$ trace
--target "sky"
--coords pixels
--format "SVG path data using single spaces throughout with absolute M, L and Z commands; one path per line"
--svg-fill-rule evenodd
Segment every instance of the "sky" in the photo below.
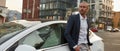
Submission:
M 6 7 L 8 7 L 8 9 L 13 10 L 19 10 L 17 11 L 22 12 L 22 2 L 24 1 L 20 0 L 6 0 Z M 114 7 L 113 10 L 116 11 L 120 11 L 120 0 L 113 0 L 114 4 L 113 2 Z
M 113 0 L 114 4 L 113 2 L 114 7 L 113 10 L 116 11 L 120 11 L 120 0 Z
M 8 7 L 8 9 L 13 10 L 18 10 L 16 11 L 22 12 L 22 4 L 23 0 L 6 0 L 6 7 Z

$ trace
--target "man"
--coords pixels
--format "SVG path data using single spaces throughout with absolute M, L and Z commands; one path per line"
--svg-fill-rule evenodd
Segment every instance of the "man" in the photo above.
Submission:
M 89 40 L 89 25 L 88 21 L 89 23 L 87 16 L 86 15 L 89 9 L 89 4 L 86 2 L 84 1 L 80 3 L 79 7 L 78 11 L 79 9 L 79 14 L 73 15 L 70 16 L 68 21 L 66 29 L 64 35 L 69 45 L 71 51 L 88 51 L 89 50 L 89 46 L 92 45 Z

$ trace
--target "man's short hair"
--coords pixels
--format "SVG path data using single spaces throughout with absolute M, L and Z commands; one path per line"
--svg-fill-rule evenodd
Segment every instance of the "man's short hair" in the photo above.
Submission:
M 84 3 L 88 5 L 89 5 L 89 3 L 85 1 L 81 1 L 80 3 Z

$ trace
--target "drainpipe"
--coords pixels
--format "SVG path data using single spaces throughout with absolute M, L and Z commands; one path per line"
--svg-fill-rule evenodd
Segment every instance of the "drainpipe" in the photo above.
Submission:
M 27 9 L 26 10 L 27 14 L 26 18 L 28 19 L 29 11 L 28 13 L 29 9 L 29 0 L 27 0 Z
M 35 8 L 35 0 L 33 0 L 33 5 L 32 14 L 32 18 L 34 18 L 34 14 Z

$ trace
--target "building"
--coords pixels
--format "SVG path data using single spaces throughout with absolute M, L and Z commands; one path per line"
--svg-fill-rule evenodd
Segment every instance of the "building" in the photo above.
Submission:
M 120 12 L 114 12 L 113 15 L 114 13 L 113 20 L 113 28 L 120 28 Z
M 39 6 L 40 2 L 40 0 L 23 0 L 22 15 L 22 19 L 31 20 L 35 20 L 39 19 L 39 18 L 40 4 Z
M 0 24 L 4 23 L 6 21 L 6 17 L 7 15 L 6 16 L 7 12 L 7 7 L 5 7 L 6 3 L 6 0 L 0 0 Z
M 90 3 L 90 15 L 89 16 L 96 21 L 97 21 L 97 24 L 103 24 L 103 26 L 101 27 L 106 28 L 106 26 L 111 25 L 112 25 L 112 20 L 111 22 L 112 18 L 112 12 L 113 4 L 112 6 L 113 1 L 111 0 L 91 0 Z
M 89 0 L 41 0 L 40 3 L 41 1 L 40 6 L 40 18 L 42 19 L 46 19 L 59 20 L 63 20 L 68 19 L 69 15 L 71 15 L 71 13 L 77 10 L 80 2 L 82 1 L 86 1 L 89 2 Z M 72 1 L 72 2 L 71 3 L 71 1 Z
M 63 20 L 64 19 L 66 15 L 66 11 L 67 9 L 65 8 L 71 8 L 72 7 L 71 3 L 73 3 L 71 1 L 73 0 L 41 0 L 40 3 L 40 16 L 38 16 L 42 19 L 46 19 L 59 20 Z
M 6 4 L 6 0 L 0 0 L 0 6 L 5 6 Z
M 5 22 L 6 22 L 7 13 L 8 11 L 7 7 L 3 6 L 0 6 L 0 24 L 1 24 Z

